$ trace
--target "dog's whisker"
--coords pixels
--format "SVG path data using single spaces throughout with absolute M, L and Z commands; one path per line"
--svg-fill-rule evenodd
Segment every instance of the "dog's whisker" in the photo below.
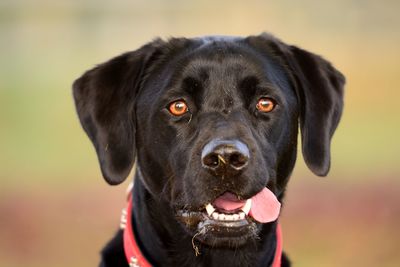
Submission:
M 190 123 L 192 119 L 193 114 L 191 113 L 190 112 L 190 117 L 187 123 L 187 124 L 191 124 Z

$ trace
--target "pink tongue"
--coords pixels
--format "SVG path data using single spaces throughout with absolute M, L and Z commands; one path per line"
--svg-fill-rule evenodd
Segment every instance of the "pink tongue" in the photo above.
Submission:
M 274 221 L 278 218 L 280 211 L 281 205 L 277 198 L 269 189 L 265 188 L 251 198 L 252 202 L 251 208 L 249 214 L 252 217 L 257 221 L 261 223 L 265 223 L 269 222 Z M 226 192 L 215 200 L 212 205 L 217 208 L 226 211 L 233 211 L 242 208 L 245 204 L 247 200 L 239 200 L 236 195 L 228 192 Z
M 246 200 L 239 200 L 236 195 L 228 192 L 226 192 L 215 200 L 212 204 L 213 204 L 213 206 L 226 211 L 232 211 L 240 208 L 243 207 L 246 202 Z
M 280 211 L 281 203 L 277 199 L 275 195 L 274 195 L 269 189 L 265 188 L 250 199 L 252 199 L 252 205 L 249 214 L 252 217 L 257 221 L 261 223 L 265 223 L 274 221 L 278 218 Z

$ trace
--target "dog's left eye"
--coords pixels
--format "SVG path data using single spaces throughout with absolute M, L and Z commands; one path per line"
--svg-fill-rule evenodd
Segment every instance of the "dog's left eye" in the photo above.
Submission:
M 268 97 L 263 97 L 259 99 L 257 103 L 256 108 L 261 112 L 267 113 L 272 111 L 275 107 L 276 104 L 274 100 Z
M 185 114 L 185 113 L 189 111 L 188 107 L 185 101 L 183 100 L 178 100 L 169 104 L 168 109 L 171 114 L 176 116 L 180 116 Z

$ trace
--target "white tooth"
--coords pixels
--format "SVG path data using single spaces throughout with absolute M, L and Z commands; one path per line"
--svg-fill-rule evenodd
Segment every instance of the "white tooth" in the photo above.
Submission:
M 242 220 L 245 219 L 245 213 L 244 212 L 240 212 L 239 214 L 239 218 Z
M 248 199 L 243 207 L 241 208 L 243 212 L 247 215 L 248 215 L 251 208 L 251 199 Z
M 214 212 L 213 214 L 212 212 L 212 216 L 214 220 L 218 220 L 219 214 L 216 212 Z
M 208 215 L 211 216 L 212 214 L 215 210 L 215 209 L 210 202 L 208 205 L 207 203 L 206 210 Z
M 232 215 L 233 219 L 234 220 L 239 220 L 239 214 L 234 214 Z
M 225 220 L 225 215 L 223 214 L 219 214 L 218 219 L 219 220 Z
M 233 219 L 233 215 L 225 215 L 225 220 L 232 221 Z

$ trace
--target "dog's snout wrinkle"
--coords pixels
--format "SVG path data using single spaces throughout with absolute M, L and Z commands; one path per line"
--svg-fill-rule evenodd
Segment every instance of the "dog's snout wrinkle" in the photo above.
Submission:
M 242 142 L 238 140 L 212 140 L 203 148 L 201 157 L 202 165 L 207 170 L 212 172 L 218 176 L 222 176 L 228 173 L 236 173 L 240 171 L 246 167 L 248 163 L 250 157 L 250 153 L 247 145 Z

